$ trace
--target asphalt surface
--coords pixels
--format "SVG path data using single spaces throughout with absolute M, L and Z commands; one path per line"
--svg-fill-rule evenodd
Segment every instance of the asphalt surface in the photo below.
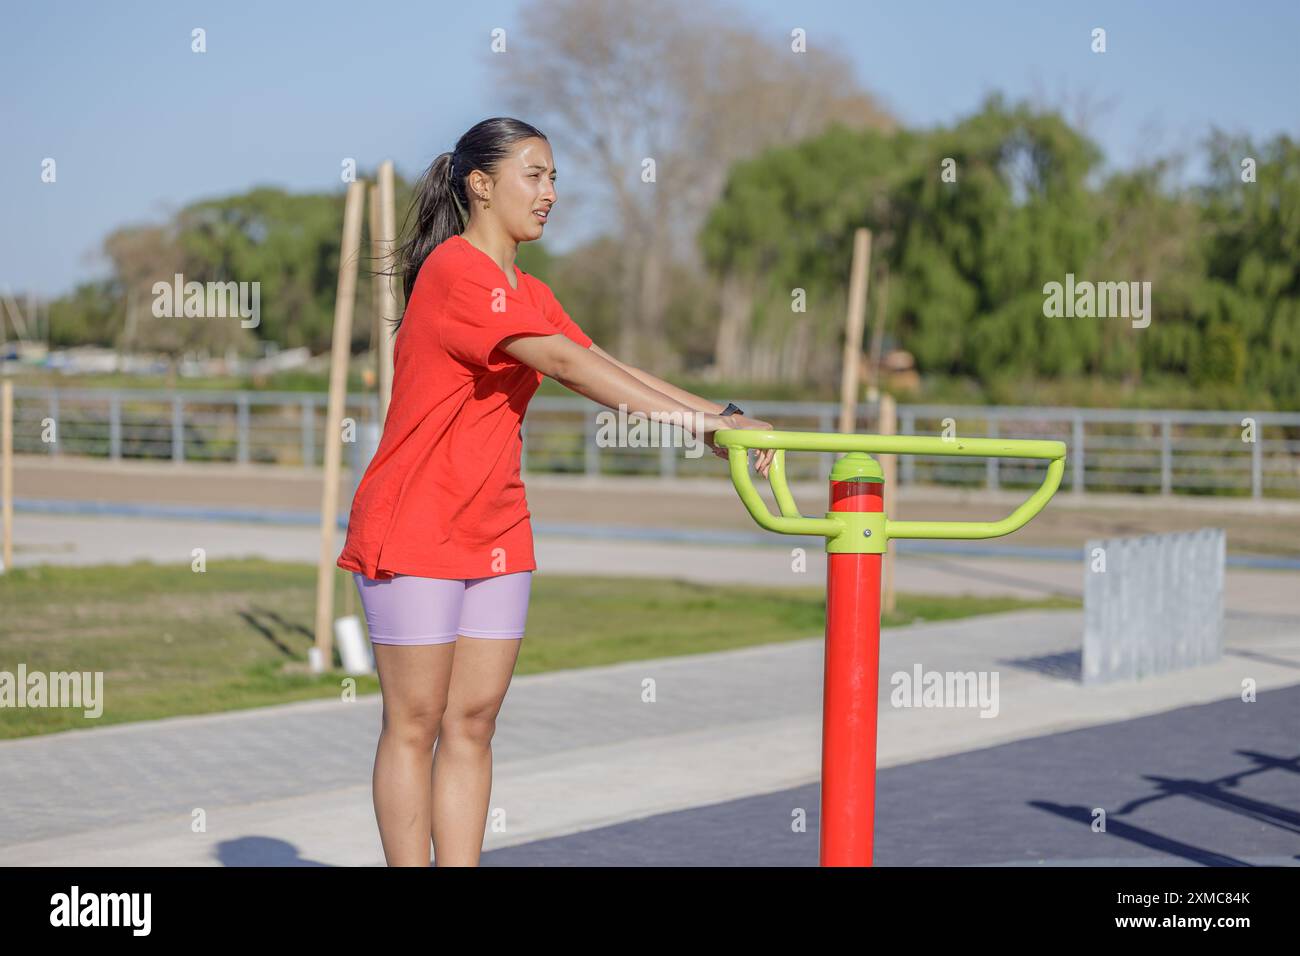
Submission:
M 1263 693 L 1255 703 L 1232 701 L 1189 707 L 1138 719 L 1039 737 L 881 770 L 878 774 L 874 861 L 877 866 L 1047 865 L 1236 866 L 1300 864 L 1300 685 Z M 484 866 L 817 866 L 818 860 L 820 786 L 810 785 L 652 817 L 484 853 Z M 1105 812 L 1105 832 L 1092 828 L 1098 809 Z M 806 831 L 796 833 L 792 819 L 806 813 Z

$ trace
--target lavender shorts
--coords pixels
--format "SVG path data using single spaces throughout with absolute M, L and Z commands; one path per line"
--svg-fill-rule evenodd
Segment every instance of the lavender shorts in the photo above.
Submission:
M 390 579 L 376 580 L 354 572 L 366 618 L 370 639 L 374 644 L 419 645 L 454 642 L 458 635 L 479 638 L 518 639 L 523 637 L 530 593 L 532 570 L 492 576 L 468 579 L 447 579 L 398 574 Z

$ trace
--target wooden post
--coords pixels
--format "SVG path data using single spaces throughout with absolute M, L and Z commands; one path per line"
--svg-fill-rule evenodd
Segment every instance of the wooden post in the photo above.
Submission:
M 879 295 L 874 316 L 868 368 L 874 398 L 878 398 L 882 378 L 881 371 L 884 331 L 887 314 L 889 283 L 889 274 L 887 265 L 882 263 Z
M 394 370 L 393 355 L 393 339 L 390 323 L 400 317 L 403 306 L 398 276 L 380 276 L 384 280 L 377 297 L 377 312 L 380 323 L 377 337 L 379 416 L 381 430 L 386 419 L 391 397 Z M 379 225 L 374 252 L 377 260 L 387 271 L 395 268 L 396 228 L 394 165 L 390 159 L 381 163 L 378 172 L 379 210 Z
M 381 327 L 380 314 L 383 295 L 382 289 L 385 277 L 377 273 L 383 266 L 378 238 L 381 228 L 379 212 L 380 206 L 379 189 L 377 184 L 369 184 L 367 191 L 367 216 L 371 247 L 370 253 L 373 266 L 376 271 L 371 278 L 371 316 L 369 346 L 369 354 L 375 360 L 374 373 L 374 384 L 378 383 L 381 373 L 381 365 L 379 361 L 378 344 L 379 332 Z M 373 382 L 367 377 L 363 379 L 368 387 Z
M 371 293 L 369 355 L 375 362 L 372 381 L 369 369 L 363 369 L 363 385 L 367 388 L 382 383 L 384 362 L 379 345 L 383 324 L 381 317 L 384 304 L 387 277 L 378 273 L 385 267 L 381 245 L 378 237 L 382 234 L 380 190 L 378 184 L 372 183 L 367 186 L 367 220 L 370 242 L 370 255 L 374 272 L 371 277 Z M 355 587 L 344 586 L 343 617 L 355 614 Z M 353 480 L 360 481 L 360 475 L 354 475 Z
M 2 555 L 3 565 L 0 569 L 7 573 L 12 566 L 13 544 L 13 383 L 7 380 L 0 384 L 0 493 L 2 520 Z
M 840 433 L 853 433 L 855 424 L 858 386 L 858 377 L 864 329 L 871 244 L 871 232 L 865 228 L 860 228 L 855 231 L 854 249 L 842 367 L 841 402 L 839 429 Z
M 9 315 L 17 338 L 20 344 L 26 344 L 28 339 L 26 322 L 19 309 L 16 301 L 7 290 L 2 298 Z
M 896 506 L 897 456 L 892 454 L 879 455 L 884 482 L 883 495 L 883 507 L 887 517 L 897 518 L 893 510 Z M 894 549 L 887 548 L 883 557 L 881 613 L 892 613 L 895 609 L 894 576 Z M 882 391 L 879 396 L 879 434 L 884 435 L 897 435 L 897 416 L 895 400 L 892 395 Z
M 346 196 L 332 342 L 328 403 L 323 437 L 324 469 L 315 630 L 315 646 L 320 656 L 318 666 L 327 671 L 333 667 L 332 637 L 334 606 L 334 586 L 336 565 L 335 542 L 342 443 L 341 428 L 346 393 L 351 334 L 363 211 L 366 186 L 363 181 L 354 181 L 349 186 Z

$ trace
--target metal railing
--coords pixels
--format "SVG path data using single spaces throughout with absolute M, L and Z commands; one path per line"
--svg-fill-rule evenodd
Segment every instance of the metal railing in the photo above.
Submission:
M 80 455 L 118 459 L 280 464 L 313 466 L 320 465 L 327 394 L 310 392 L 206 391 L 151 389 L 78 389 L 15 387 L 14 451 L 18 454 Z M 349 396 L 344 415 L 357 423 L 378 418 L 377 396 Z
M 1097 409 L 1066 407 L 898 405 L 900 435 L 1061 440 L 1070 448 L 1063 490 L 1236 495 L 1258 498 L 1300 497 L 1300 413 Z M 313 392 L 203 391 L 155 389 L 91 389 L 15 387 L 15 453 L 91 455 L 113 459 L 256 463 L 319 466 L 327 395 Z M 581 397 L 534 397 L 523 427 L 524 469 L 530 473 L 720 478 L 716 459 L 706 452 L 697 457 L 648 427 L 639 446 L 602 441 L 602 416 L 617 415 Z M 899 484 L 941 484 L 995 489 L 1033 487 L 1040 481 L 1033 464 L 995 459 L 979 461 L 919 455 L 900 458 Z M 834 431 L 839 413 L 836 403 L 764 401 L 733 397 L 750 413 L 784 430 Z M 815 452 L 790 469 L 789 480 L 826 481 L 835 455 Z M 350 396 L 344 414 L 358 426 L 378 419 L 376 396 Z M 855 432 L 877 432 L 877 407 L 860 403 Z
M 1300 413 L 1284 412 L 1098 409 L 1063 407 L 899 405 L 899 431 L 903 434 L 940 434 L 946 419 L 955 419 L 958 435 L 999 437 L 1052 438 L 1067 442 L 1070 460 L 1064 486 L 1070 490 L 1238 495 L 1256 497 L 1300 497 Z M 983 484 L 994 489 L 1001 484 L 1028 485 L 1035 479 L 1022 467 L 992 460 L 983 465 L 906 459 L 901 460 L 900 482 Z

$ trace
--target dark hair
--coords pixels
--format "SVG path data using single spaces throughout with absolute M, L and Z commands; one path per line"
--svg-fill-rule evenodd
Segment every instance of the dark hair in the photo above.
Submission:
M 469 219 L 466 179 L 476 169 L 494 175 L 501 161 L 509 155 L 513 146 L 521 140 L 534 137 L 546 139 L 543 133 L 528 123 L 510 117 L 495 117 L 478 122 L 458 139 L 453 151 L 440 154 L 416 183 L 406 222 L 414 215 L 414 230 L 395 252 L 393 271 L 403 276 L 405 301 L 409 303 L 420 268 L 431 251 L 451 236 L 462 233 Z M 400 325 L 400 317 L 393 324 L 394 334 Z

